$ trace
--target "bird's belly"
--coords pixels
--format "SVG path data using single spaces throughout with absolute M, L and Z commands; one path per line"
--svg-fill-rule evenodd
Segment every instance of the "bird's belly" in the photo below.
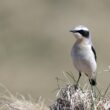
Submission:
M 95 72 L 97 67 L 95 59 L 93 54 L 92 51 L 87 52 L 87 50 L 85 53 L 83 49 L 83 52 L 79 51 L 74 54 L 73 54 L 72 58 L 73 56 L 73 61 L 74 65 L 78 71 L 86 73 L 91 73 Z
M 92 61 L 85 59 L 77 59 L 77 57 L 74 61 L 73 60 L 74 64 L 78 71 L 79 70 L 81 72 L 88 73 L 92 73 L 96 71 L 96 63 L 93 61 Z M 76 61 L 75 62 L 75 60 L 76 60 Z

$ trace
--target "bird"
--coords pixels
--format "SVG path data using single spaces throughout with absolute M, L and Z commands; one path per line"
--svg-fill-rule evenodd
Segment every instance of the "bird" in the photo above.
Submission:
M 73 63 L 75 68 L 78 70 L 79 74 L 78 81 L 77 79 L 76 85 L 78 85 L 80 79 L 83 72 L 88 78 L 91 86 L 95 86 L 97 84 L 96 81 L 96 77 L 97 61 L 97 57 L 96 52 L 91 39 L 91 35 L 90 31 L 87 27 L 83 25 L 78 25 L 80 26 L 76 26 L 76 27 L 71 29 L 70 32 L 72 32 L 74 36 L 76 39 L 76 40 L 72 48 L 71 53 Z

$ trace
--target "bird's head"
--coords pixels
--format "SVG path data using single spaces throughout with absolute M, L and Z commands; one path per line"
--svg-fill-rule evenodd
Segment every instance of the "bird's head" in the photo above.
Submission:
M 89 35 L 90 33 L 88 28 L 82 25 L 80 25 L 70 30 L 70 32 L 72 32 L 76 38 L 77 39 L 88 39 L 89 37 Z

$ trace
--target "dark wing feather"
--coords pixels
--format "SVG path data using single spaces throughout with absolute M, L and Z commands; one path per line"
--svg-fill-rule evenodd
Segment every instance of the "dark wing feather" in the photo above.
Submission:
M 91 48 L 94 54 L 95 59 L 97 62 L 97 57 L 96 52 L 93 46 Z

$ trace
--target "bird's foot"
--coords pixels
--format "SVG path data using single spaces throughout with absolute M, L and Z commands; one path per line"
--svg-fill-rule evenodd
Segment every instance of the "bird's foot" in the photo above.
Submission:
M 76 91 L 78 88 L 78 84 L 75 84 L 74 87 Z

